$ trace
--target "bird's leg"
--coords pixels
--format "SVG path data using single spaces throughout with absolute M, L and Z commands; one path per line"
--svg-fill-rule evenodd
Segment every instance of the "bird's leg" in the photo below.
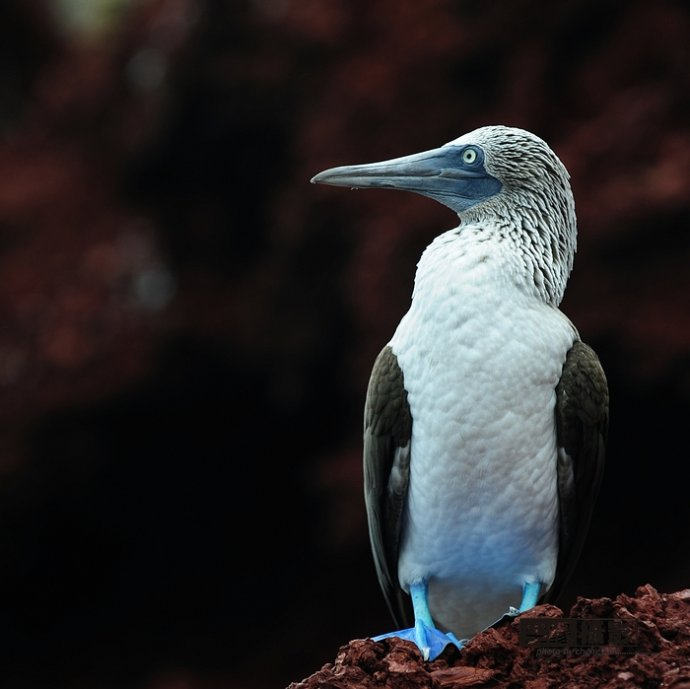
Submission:
M 536 605 L 541 589 L 541 583 L 537 581 L 532 582 L 525 582 L 523 586 L 523 591 L 521 603 L 518 612 L 524 612 L 532 608 Z
M 441 654 L 445 647 L 451 643 L 461 649 L 463 644 L 451 632 L 445 633 L 436 628 L 431 615 L 428 604 L 428 583 L 423 580 L 410 585 L 410 592 L 414 613 L 415 623 L 414 627 L 393 632 L 373 637 L 375 641 L 395 636 L 404 639 L 412 641 L 416 644 L 425 660 L 433 660 Z
M 415 622 L 414 628 L 415 632 L 415 641 L 425 660 L 428 660 L 431 652 L 430 646 L 431 642 L 429 637 L 432 630 L 436 631 L 435 626 L 428 605 L 428 587 L 426 581 L 422 581 L 411 585 L 410 590 L 410 595 L 412 600 Z
M 512 620 L 519 614 L 531 609 L 536 606 L 542 587 L 542 583 L 537 580 L 532 582 L 524 582 L 523 586 L 521 602 L 519 608 L 511 606 L 508 611 L 497 620 L 485 629 L 489 629 L 500 625 L 508 620 Z

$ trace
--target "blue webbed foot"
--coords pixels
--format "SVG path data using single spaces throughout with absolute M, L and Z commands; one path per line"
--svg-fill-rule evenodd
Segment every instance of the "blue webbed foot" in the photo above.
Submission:
M 453 644 L 459 649 L 463 647 L 463 642 L 459 641 L 451 632 L 445 633 L 434 627 L 430 627 L 423 623 L 418 621 L 414 627 L 396 631 L 372 637 L 373 641 L 379 641 L 387 638 L 396 637 L 410 641 L 416 644 L 425 660 L 433 660 L 437 658 L 449 644 Z
M 459 641 L 451 632 L 445 633 L 436 628 L 433 621 L 428 607 L 426 582 L 422 581 L 411 585 L 410 590 L 413 605 L 415 620 L 415 626 L 413 627 L 373 637 L 373 640 L 378 641 L 385 638 L 396 637 L 414 642 L 420 650 L 424 660 L 433 660 L 438 657 L 449 644 L 455 645 L 458 649 L 462 648 L 464 642 Z

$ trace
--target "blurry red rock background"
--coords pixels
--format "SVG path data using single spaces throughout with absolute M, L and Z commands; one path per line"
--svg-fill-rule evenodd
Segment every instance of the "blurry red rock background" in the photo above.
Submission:
M 416 261 L 431 237 L 457 221 L 451 212 L 421 196 L 313 187 L 309 177 L 331 165 L 378 160 L 434 147 L 482 124 L 502 123 L 526 127 L 547 139 L 571 171 L 579 218 L 579 252 L 563 308 L 602 357 L 612 390 L 609 462 L 588 545 L 563 605 L 580 596 L 616 596 L 648 581 L 663 592 L 686 588 L 690 579 L 688 430 L 690 392 L 690 10 L 681 2 L 451 0 L 204 0 L 148 0 L 106 3 L 107 19 L 96 31 L 68 31 L 50 0 L 8 0 L 0 6 L 0 683 L 8 689 L 279 687 L 306 676 L 334 657 L 339 645 L 391 627 L 369 556 L 360 482 L 361 413 L 370 365 L 408 305 Z

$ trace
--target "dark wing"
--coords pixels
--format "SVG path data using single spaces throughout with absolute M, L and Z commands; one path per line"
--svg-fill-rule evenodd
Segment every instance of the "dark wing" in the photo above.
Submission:
M 556 389 L 556 413 L 558 456 L 558 487 L 560 516 L 559 549 L 556 579 L 542 600 L 556 600 L 572 572 L 579 556 L 588 528 L 596 496 L 600 487 L 603 471 L 608 423 L 608 388 L 606 378 L 596 353 L 587 345 L 577 340 L 568 352 L 560 380 Z
M 394 619 L 400 628 L 411 626 L 409 598 L 400 588 L 397 576 L 399 546 L 409 479 L 410 443 L 412 421 L 401 369 L 391 348 L 387 346 L 381 351 L 374 364 L 368 387 L 364 419 L 364 489 L 371 545 L 378 578 L 387 603 Z

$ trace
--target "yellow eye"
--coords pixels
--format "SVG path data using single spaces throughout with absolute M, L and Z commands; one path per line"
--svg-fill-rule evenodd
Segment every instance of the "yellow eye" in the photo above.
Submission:
M 471 148 L 468 148 L 463 152 L 462 157 L 463 162 L 467 164 L 472 164 L 476 162 L 477 158 L 477 151 Z

